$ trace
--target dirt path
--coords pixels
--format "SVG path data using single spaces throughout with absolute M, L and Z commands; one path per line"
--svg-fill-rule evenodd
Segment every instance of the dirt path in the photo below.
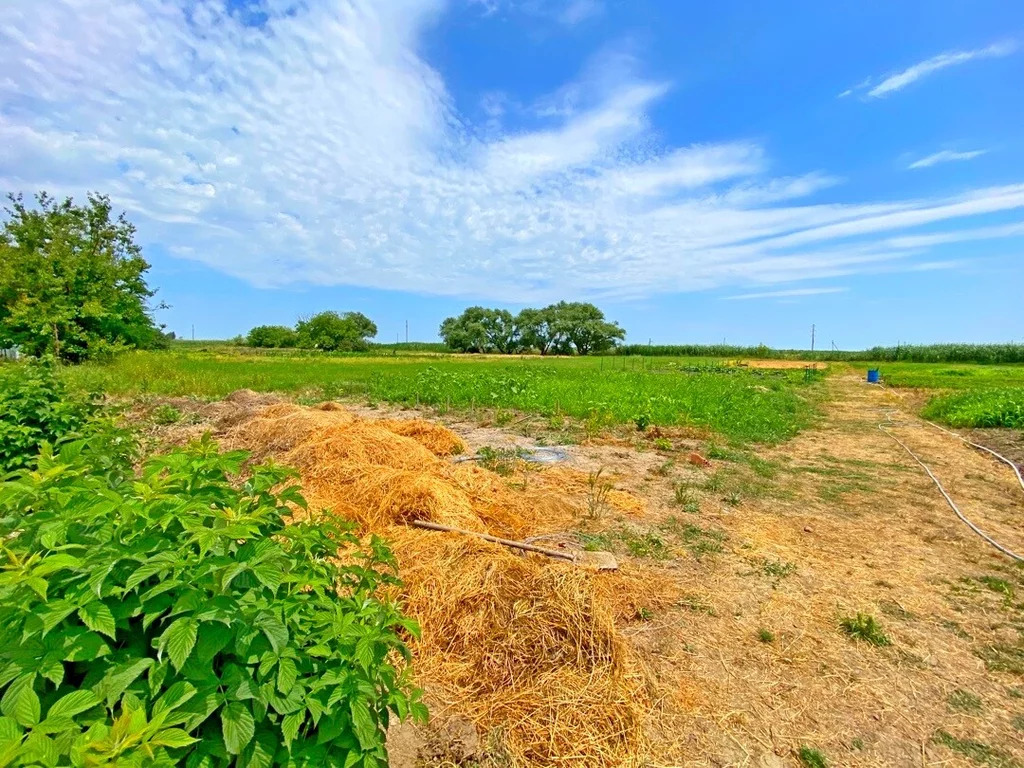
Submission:
M 1024 603 L 1024 573 L 960 523 L 916 463 L 876 428 L 891 411 L 895 433 L 929 464 L 969 517 L 1008 546 L 1024 550 L 1024 496 L 1007 468 L 903 412 L 898 393 L 869 387 L 851 378 L 836 378 L 824 423 L 764 456 L 778 465 L 777 475 L 757 493 L 726 506 L 702 499 L 702 514 L 728 532 L 729 550 L 711 565 L 687 569 L 704 607 L 643 630 L 662 682 L 686 687 L 690 713 L 666 712 L 677 739 L 664 734 L 665 765 L 791 765 L 802 747 L 819 750 L 834 765 L 1019 765 L 1024 756 Z M 877 619 L 890 644 L 880 646 L 852 639 L 840 629 L 841 619 L 862 613 Z

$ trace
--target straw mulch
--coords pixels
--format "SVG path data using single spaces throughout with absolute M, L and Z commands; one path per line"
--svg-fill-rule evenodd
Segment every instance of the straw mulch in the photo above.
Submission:
M 639 764 L 646 750 L 643 721 L 650 708 L 640 667 L 615 624 L 635 617 L 640 605 L 656 610 L 676 599 L 667 582 L 625 567 L 617 573 L 596 574 L 579 567 L 541 557 L 525 557 L 503 547 L 464 536 L 413 529 L 405 524 L 419 518 L 471 530 L 518 538 L 569 529 L 585 505 L 586 480 L 560 469 L 533 472 L 526 489 L 470 463 L 453 464 L 449 457 L 465 449 L 458 437 L 444 427 L 421 420 L 365 420 L 329 403 L 313 409 L 281 403 L 264 409 L 229 432 L 227 442 L 299 468 L 306 497 L 313 507 L 330 509 L 358 522 L 365 533 L 377 533 L 389 540 L 401 567 L 404 610 L 421 624 L 422 640 L 413 644 L 418 679 L 444 707 L 471 720 L 482 733 L 499 730 L 516 765 L 609 766 Z M 614 496 L 617 509 L 636 509 L 639 503 L 624 494 Z

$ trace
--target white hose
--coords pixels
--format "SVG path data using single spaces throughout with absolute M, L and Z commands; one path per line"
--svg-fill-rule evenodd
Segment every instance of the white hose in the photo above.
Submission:
M 1000 461 L 1008 465 L 1013 471 L 1022 489 L 1024 489 L 1024 479 L 1018 466 L 1012 461 L 986 446 L 975 443 L 952 431 L 930 421 L 923 420 L 928 424 L 937 429 L 956 438 L 977 449 L 981 450 L 990 454 Z
M 896 442 L 922 467 L 934 483 L 948 504 L 958 517 L 964 523 L 979 536 L 1001 552 L 1018 562 L 1024 562 L 1024 558 L 998 542 L 979 528 L 963 514 L 951 497 L 931 470 L 906 444 L 889 431 L 884 423 L 879 423 L 877 428 Z M 1005 462 L 1010 463 L 1009 461 L 983 446 L 975 446 L 992 453 Z M 898 426 L 892 422 L 892 411 L 886 414 L 887 424 L 894 426 Z M 1015 465 L 1011 464 L 1018 478 L 1024 488 L 1024 483 Z M 950 432 L 952 434 L 965 442 L 971 443 L 960 436 Z M 931 424 L 944 432 L 949 432 L 937 425 Z

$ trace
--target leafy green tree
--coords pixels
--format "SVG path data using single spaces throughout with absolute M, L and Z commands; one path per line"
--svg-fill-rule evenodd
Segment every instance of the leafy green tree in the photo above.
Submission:
M 558 340 L 556 332 L 552 326 L 553 313 L 547 309 L 523 308 L 516 317 L 516 324 L 520 334 L 521 347 L 526 350 L 535 349 L 542 355 L 552 352 Z
M 285 326 L 269 325 L 255 327 L 249 331 L 246 339 L 248 346 L 263 348 L 286 348 L 295 347 L 298 342 L 298 336 L 295 330 Z
M 551 324 L 558 345 L 559 341 L 570 343 L 577 354 L 582 355 L 606 350 L 614 346 L 617 341 L 624 339 L 625 331 L 615 323 L 607 322 L 603 312 L 593 304 L 577 302 L 560 302 L 545 309 L 552 316 Z
M 217 768 L 286 766 L 386 768 L 385 732 L 391 717 L 426 719 L 426 710 L 408 679 L 409 651 L 402 637 L 418 635 L 418 628 L 384 596 L 397 585 L 392 554 L 378 538 L 362 543 L 349 525 L 330 515 L 294 517 L 294 509 L 306 507 L 287 469 L 268 465 L 247 468 L 246 452 L 221 453 L 210 439 L 154 457 L 137 468 L 115 441 L 96 437 L 63 445 L 56 454 L 44 446 L 36 471 L 19 473 L 0 486 L 0 533 L 7 563 L 0 578 L 0 758 L 3 765 Z
M 459 316 L 445 319 L 440 328 L 440 334 L 446 345 L 453 350 L 467 352 L 497 352 L 505 354 L 516 352 L 520 349 L 519 331 L 516 319 L 509 311 L 501 309 L 490 309 L 476 306 L 468 308 Z
M 488 341 L 488 333 L 485 324 L 485 318 L 488 310 L 482 307 L 474 306 L 466 309 L 461 315 L 445 319 L 440 327 L 440 336 L 448 348 L 456 351 L 481 353 L 487 351 Z
M 331 311 L 325 311 L 306 319 L 300 319 L 296 326 L 297 342 L 299 347 L 329 351 L 361 351 L 368 348 L 370 338 L 377 334 L 377 326 L 363 314 L 354 311 L 342 314 Z
M 135 230 L 122 214 L 113 219 L 109 198 L 90 193 L 84 206 L 75 205 L 71 198 L 58 201 L 44 193 L 38 194 L 35 207 L 27 206 L 22 196 L 9 195 L 10 205 L 0 231 L 0 344 L 15 343 L 30 355 L 52 354 L 59 359 L 75 362 L 126 347 L 151 348 L 167 342 L 152 320 L 148 301 L 154 294 L 144 279 L 149 266 L 134 240 Z

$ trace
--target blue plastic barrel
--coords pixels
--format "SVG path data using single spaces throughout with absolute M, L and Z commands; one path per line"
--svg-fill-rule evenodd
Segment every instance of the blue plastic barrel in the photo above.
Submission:
M 879 369 L 868 369 L 867 374 L 867 383 L 878 383 L 880 379 L 880 373 Z

